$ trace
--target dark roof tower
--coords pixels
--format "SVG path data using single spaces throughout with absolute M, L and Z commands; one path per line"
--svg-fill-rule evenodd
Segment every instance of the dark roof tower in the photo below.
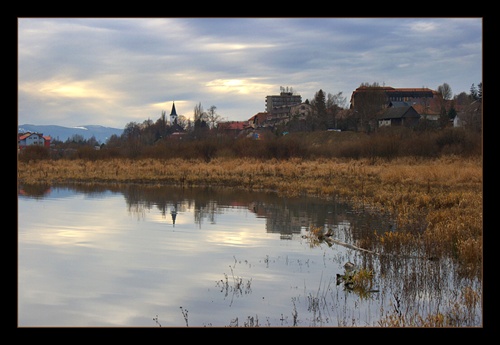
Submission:
M 175 104 L 173 101 L 173 103 L 170 115 L 170 125 L 172 126 L 177 123 L 178 116 L 176 112 Z
M 174 101 L 173 103 L 171 113 L 170 115 L 173 116 L 171 115 L 177 116 L 175 105 Z

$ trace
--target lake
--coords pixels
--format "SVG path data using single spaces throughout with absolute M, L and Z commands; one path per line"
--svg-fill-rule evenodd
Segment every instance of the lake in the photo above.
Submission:
M 346 244 L 354 244 L 367 233 L 395 230 L 389 217 L 367 210 L 356 209 L 344 202 L 305 197 L 285 198 L 272 193 L 219 188 L 184 188 L 168 186 L 124 184 L 97 185 L 87 184 L 45 186 L 18 185 L 18 327 L 339 327 L 380 327 L 379 320 L 394 316 L 418 314 L 424 317 L 455 303 L 458 291 L 466 285 L 480 286 L 480 282 L 465 281 L 452 269 L 453 263 L 446 259 L 426 261 L 423 276 L 421 259 L 393 259 L 390 264 L 382 262 L 378 256 L 355 249 Z M 351 289 L 340 281 L 337 275 L 344 275 L 347 262 L 373 271 L 373 286 L 362 292 Z M 310 238 L 312 228 L 329 229 L 336 242 L 317 242 Z M 464 326 L 481 326 L 482 320 L 480 304 L 462 322 Z

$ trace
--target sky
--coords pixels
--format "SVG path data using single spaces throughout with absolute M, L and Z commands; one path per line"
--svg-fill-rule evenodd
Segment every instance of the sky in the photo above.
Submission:
M 206 112 L 212 105 L 222 121 L 245 121 L 265 109 L 266 95 L 279 95 L 283 86 L 302 96 L 302 100 L 312 100 L 318 91 L 344 97 L 347 109 L 352 92 L 363 83 L 375 83 L 396 88 L 429 88 L 435 90 L 441 85 L 448 84 L 453 94 L 470 93 L 471 86 L 482 82 L 483 40 L 483 21 L 482 17 L 356 18 L 200 18 L 54 18 L 18 17 L 18 124 L 74 126 L 97 125 L 122 129 L 132 122 L 157 121 L 164 110 L 168 117 L 175 102 L 177 114 L 193 120 L 194 108 L 200 105 Z

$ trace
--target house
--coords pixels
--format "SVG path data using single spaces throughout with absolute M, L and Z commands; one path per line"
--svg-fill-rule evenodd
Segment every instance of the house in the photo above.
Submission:
M 476 128 L 478 129 L 482 127 L 482 102 L 479 100 L 477 100 L 466 106 L 460 111 L 458 113 L 453 120 L 453 127 L 463 127 Z
M 234 137 L 236 137 L 242 133 L 243 133 L 243 131 L 249 127 L 249 125 L 247 121 L 226 121 L 222 122 L 219 122 L 217 126 L 217 131 L 222 133 L 234 135 Z
M 294 116 L 298 116 L 299 119 L 305 119 L 309 115 L 312 113 L 312 106 L 308 103 L 304 102 L 293 106 L 291 106 L 290 111 L 291 115 Z
M 263 126 L 264 124 L 270 116 L 271 115 L 267 112 L 259 112 L 251 117 L 248 121 L 249 126 L 253 128 L 257 128 Z
M 407 107 L 413 105 L 409 102 L 401 101 L 390 101 L 388 105 L 388 107 Z
M 378 123 L 379 127 L 386 126 L 414 126 L 419 123 L 420 115 L 412 106 L 402 106 L 400 107 L 390 107 L 385 110 L 382 114 L 378 116 Z
M 434 111 L 429 109 L 429 108 L 415 102 L 394 101 L 390 101 L 388 107 L 407 107 L 412 106 L 416 112 L 420 114 L 420 118 L 426 120 L 435 121 L 439 120 L 440 115 L 439 112 Z
M 20 150 L 25 148 L 28 146 L 34 145 L 43 146 L 48 148 L 50 147 L 51 137 L 49 136 L 45 136 L 44 137 L 42 133 L 34 133 L 29 132 L 25 133 L 18 133 L 18 147 Z

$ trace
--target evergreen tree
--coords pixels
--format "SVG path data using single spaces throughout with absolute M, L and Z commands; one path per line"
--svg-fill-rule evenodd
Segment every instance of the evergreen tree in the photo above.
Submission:
M 326 107 L 326 98 L 325 94 L 321 88 L 315 95 L 314 99 L 312 102 L 313 111 L 312 122 L 312 130 L 326 130 L 328 127 L 328 123 Z

